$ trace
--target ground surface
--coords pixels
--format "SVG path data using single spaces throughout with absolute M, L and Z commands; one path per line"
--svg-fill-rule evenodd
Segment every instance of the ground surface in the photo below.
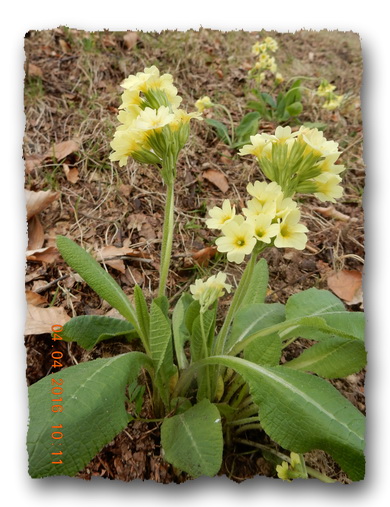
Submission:
M 324 77 L 348 98 L 340 110 L 331 112 L 321 109 L 319 100 L 309 90 L 304 97 L 304 110 L 299 120 L 326 123 L 325 137 L 338 141 L 343 154 L 340 161 L 349 169 L 344 175 L 344 196 L 331 209 L 312 198 L 302 198 L 303 220 L 310 232 L 308 246 L 303 252 L 273 249 L 266 252 L 270 270 L 268 301 L 284 302 L 291 294 L 310 287 L 328 288 L 329 277 L 336 272 L 353 272 L 355 277 L 362 273 L 364 260 L 362 195 L 364 187 L 364 165 L 362 157 L 362 127 L 359 97 L 362 73 L 360 42 L 357 34 L 338 32 L 265 33 L 201 31 L 126 34 L 122 32 L 90 33 L 62 28 L 26 34 L 25 129 L 26 190 L 34 192 L 51 190 L 56 197 L 29 221 L 29 253 L 26 275 L 27 300 L 37 308 L 63 308 L 68 316 L 91 314 L 104 315 L 110 310 L 64 263 L 53 248 L 56 234 L 68 235 L 96 255 L 108 246 L 132 248 L 131 253 L 113 263 L 108 255 L 107 268 L 130 296 L 136 283 L 142 287 L 149 299 L 154 295 L 158 284 L 158 268 L 164 200 L 164 189 L 152 168 L 132 162 L 122 169 L 108 160 L 121 92 L 119 84 L 124 78 L 154 64 L 163 72 L 171 73 L 187 110 L 192 112 L 196 99 L 205 94 L 230 109 L 235 123 L 245 114 L 250 84 L 246 76 L 254 61 L 250 47 L 265 35 L 273 35 L 280 45 L 275 59 L 284 77 L 309 76 L 304 86 L 313 90 Z M 212 249 L 215 236 L 203 226 L 207 210 L 227 197 L 241 205 L 247 183 L 259 177 L 258 165 L 249 157 L 241 158 L 219 141 L 204 122 L 194 122 L 189 141 L 179 160 L 176 188 L 176 223 L 172 263 L 168 284 L 168 295 L 174 302 L 178 290 L 186 291 L 195 278 L 222 268 L 228 272 L 230 282 L 234 284 L 243 268 L 228 263 Z M 168 482 L 186 480 L 163 461 L 160 455 L 158 424 L 138 422 L 130 426 L 99 454 L 79 476 L 85 479 L 96 476 L 128 481 L 137 478 Z M 274 476 L 274 468 L 265 461 L 260 451 L 247 453 L 247 448 L 234 448 L 227 454 L 222 471 L 237 482 L 258 474 Z M 50 334 L 39 331 L 26 335 L 27 380 L 30 385 L 50 372 Z M 129 345 L 116 342 L 100 344 L 89 354 L 74 344 L 61 344 L 66 366 L 93 358 L 107 356 L 129 350 Z M 364 413 L 364 372 L 331 382 Z M 308 463 L 341 482 L 349 481 L 330 458 L 320 451 L 306 456 Z M 204 176 L 211 168 L 224 174 L 227 187 L 223 191 Z M 347 303 L 351 311 L 363 309 L 358 289 Z M 260 131 L 273 131 L 278 124 L 261 122 Z M 288 353 L 293 355 L 306 345 L 302 343 Z M 52 149 L 63 141 L 63 154 Z

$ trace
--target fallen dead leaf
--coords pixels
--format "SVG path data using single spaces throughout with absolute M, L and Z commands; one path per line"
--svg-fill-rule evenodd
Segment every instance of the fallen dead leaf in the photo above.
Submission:
M 54 144 L 45 154 L 45 158 L 49 158 L 54 156 L 58 161 L 65 158 L 72 153 L 79 150 L 81 144 L 77 140 L 73 139 L 71 140 L 65 141 L 58 143 Z
M 48 263 L 52 263 L 58 259 L 59 253 L 55 247 L 51 246 L 51 247 L 42 248 L 34 250 L 28 250 L 26 253 L 26 258 L 28 261 Z
M 32 305 L 35 306 L 41 306 L 43 305 L 47 307 L 48 303 L 47 299 L 43 296 L 35 292 L 30 290 L 26 290 L 25 293 L 27 303 Z
M 26 155 L 24 161 L 25 159 L 25 170 L 27 174 L 30 174 L 33 169 L 40 167 L 45 157 L 41 155 Z
M 43 77 L 43 73 L 41 68 L 35 64 L 29 63 L 28 66 L 28 75 L 31 76 L 39 77 Z
M 34 216 L 44 209 L 55 200 L 59 197 L 60 193 L 59 192 L 45 191 L 38 191 L 36 192 L 25 189 L 25 193 L 27 214 L 27 221 Z
M 334 219 L 346 222 L 347 221 L 356 221 L 357 219 L 344 214 L 334 208 L 335 207 L 331 205 L 328 207 L 314 207 L 313 210 L 328 218 L 334 218 Z
M 192 254 L 192 257 L 197 264 L 201 266 L 207 266 L 210 260 L 210 259 L 214 257 L 217 251 L 217 247 L 215 246 L 209 246 L 211 247 L 206 247 Z
M 131 49 L 137 44 L 138 36 L 137 32 L 128 31 L 123 37 L 124 43 L 127 49 Z
M 74 184 L 79 180 L 79 172 L 77 168 L 69 168 L 69 166 L 68 165 L 64 163 L 63 166 L 63 168 L 67 181 Z
M 226 176 L 221 172 L 217 170 L 213 169 L 207 169 L 207 170 L 203 172 L 203 177 L 207 180 L 209 181 L 218 188 L 224 193 L 226 193 L 229 188 L 229 185 Z
M 346 303 L 351 305 L 354 304 L 359 304 L 363 302 L 362 279 L 362 272 L 355 270 L 348 270 L 344 269 L 337 272 L 333 272 L 328 276 L 327 281 L 328 287 L 340 298 Z
M 29 251 L 39 249 L 43 247 L 44 241 L 44 232 L 43 227 L 38 217 L 39 216 L 34 215 L 28 222 L 28 247 L 27 247 Z
M 35 335 L 51 333 L 53 325 L 63 325 L 70 320 L 70 318 L 62 307 L 57 307 L 41 308 L 28 303 L 27 307 L 27 311 L 24 335 Z
M 127 273 L 126 272 L 126 267 L 124 261 L 120 258 L 114 258 L 127 256 L 125 257 L 145 258 L 145 259 L 150 257 L 137 250 L 127 247 L 116 247 L 112 245 L 107 245 L 100 251 L 98 256 L 109 266 L 119 271 L 123 274 Z

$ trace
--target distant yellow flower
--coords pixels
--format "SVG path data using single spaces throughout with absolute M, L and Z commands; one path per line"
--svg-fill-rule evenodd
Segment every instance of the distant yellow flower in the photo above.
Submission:
M 325 109 L 329 110 L 333 110 L 339 108 L 344 98 L 344 95 L 340 95 L 332 94 L 324 103 L 322 106 Z
M 204 110 L 205 109 L 212 108 L 214 104 L 212 102 L 209 96 L 203 96 L 196 101 L 195 104 L 196 109 L 200 112 L 203 112 Z
M 225 199 L 222 205 L 222 209 L 216 206 L 209 210 L 210 219 L 206 220 L 206 226 L 211 229 L 220 229 L 229 222 L 234 219 L 235 215 L 235 205 L 231 206 L 230 200 Z
M 227 253 L 227 259 L 232 262 L 239 264 L 243 261 L 245 256 L 251 253 L 257 241 L 254 235 L 253 225 L 245 222 L 243 216 L 236 216 L 234 219 L 221 228 L 224 236 L 217 238 L 216 243 L 218 251 Z
M 190 286 L 190 291 L 194 299 L 199 301 L 203 311 L 210 307 L 218 298 L 224 295 L 224 291 L 230 293 L 232 286 L 226 283 L 226 274 L 221 272 L 217 274 L 210 277 L 204 282 L 198 278 L 194 284 Z
M 302 250 L 306 247 L 307 237 L 305 233 L 309 231 L 304 225 L 299 223 L 300 217 L 300 213 L 299 209 L 293 209 L 284 215 L 279 224 L 280 228 L 273 244 L 278 248 L 294 248 L 298 250 Z
M 141 112 L 135 122 L 135 127 L 141 130 L 149 130 L 158 129 L 163 127 L 171 122 L 174 118 L 174 114 L 170 112 L 169 108 L 165 106 L 160 106 L 158 110 L 147 107 Z
M 271 242 L 271 238 L 275 237 L 278 233 L 280 227 L 278 223 L 272 223 L 273 216 L 262 213 L 247 219 L 247 220 L 253 227 L 255 237 L 260 241 L 268 244 Z
M 343 192 L 343 188 L 339 184 L 342 180 L 342 178 L 336 174 L 324 172 L 314 179 L 317 186 L 317 190 L 314 194 L 316 198 L 323 202 L 329 201 L 334 202 L 342 196 Z
M 277 41 L 273 38 L 269 36 L 264 39 L 264 43 L 266 44 L 268 50 L 269 50 L 272 52 L 276 52 L 278 49 L 278 45 Z
M 317 89 L 316 94 L 321 97 L 325 97 L 329 94 L 333 92 L 336 88 L 337 87 L 331 84 L 326 80 L 323 80 Z

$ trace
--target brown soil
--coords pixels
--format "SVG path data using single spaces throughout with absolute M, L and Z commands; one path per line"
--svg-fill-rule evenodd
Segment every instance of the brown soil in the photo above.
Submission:
M 364 185 L 364 167 L 362 157 L 362 127 L 359 100 L 362 68 L 359 38 L 354 33 L 330 32 L 265 33 L 201 31 L 148 33 L 139 33 L 136 45 L 128 49 L 122 32 L 87 33 L 61 27 L 54 30 L 28 33 L 25 40 L 26 60 L 25 101 L 26 124 L 24 150 L 27 163 L 25 186 L 31 191 L 48 190 L 60 191 L 60 197 L 38 214 L 44 233 L 43 247 L 54 245 L 56 234 L 65 234 L 95 253 L 106 245 L 131 246 L 137 253 L 136 259 L 126 257 L 124 273 L 108 266 L 109 271 L 130 296 L 136 283 L 142 287 L 149 299 L 156 294 L 164 199 L 164 189 L 152 168 L 131 162 L 123 168 L 110 164 L 108 157 L 121 93 L 118 84 L 128 75 L 156 63 L 163 73 L 171 72 L 186 109 L 191 111 L 196 98 L 207 94 L 230 109 L 236 122 L 245 112 L 248 68 L 255 62 L 250 52 L 253 43 L 266 35 L 273 35 L 281 46 L 276 56 L 280 71 L 288 78 L 300 75 L 326 79 L 337 86 L 337 92 L 349 95 L 345 107 L 337 112 L 326 112 L 311 95 L 306 97 L 302 121 L 327 123 L 326 138 L 338 140 L 343 151 L 342 162 L 349 168 L 344 177 L 345 195 L 333 207 L 346 216 L 346 221 L 324 216 L 318 208 L 322 204 L 311 198 L 302 198 L 303 220 L 310 232 L 308 246 L 304 251 L 270 249 L 265 255 L 270 271 L 268 301 L 285 302 L 291 294 L 310 287 L 327 288 L 327 277 L 332 270 L 348 269 L 362 271 L 364 258 L 362 196 Z M 202 122 L 194 122 L 190 139 L 179 160 L 176 188 L 176 223 L 172 263 L 167 289 L 173 303 L 178 291 L 185 292 L 196 277 L 224 267 L 233 283 L 242 271 L 242 266 L 228 265 L 222 256 L 214 255 L 203 263 L 195 258 L 203 248 L 212 247 L 215 236 L 203 226 L 206 210 L 228 198 L 241 205 L 247 182 L 260 176 L 255 160 L 234 156 Z M 95 476 L 128 481 L 138 478 L 167 483 L 187 480 L 162 460 L 158 423 L 132 423 L 78 475 L 85 480 Z M 92 314 L 104 315 L 111 309 L 57 257 L 53 262 L 28 261 L 25 289 L 42 294 L 45 306 L 63 307 L 69 316 Z M 221 472 L 237 482 L 258 475 L 275 476 L 274 467 L 258 452 L 243 445 L 227 449 Z M 51 373 L 49 360 L 50 334 L 26 335 L 28 385 Z M 131 349 L 129 345 L 119 341 L 100 344 L 88 354 L 75 344 L 61 343 L 66 367 L 96 357 L 112 355 Z M 364 412 L 364 372 L 331 382 L 359 409 Z M 321 451 L 306 454 L 308 464 L 341 482 L 350 482 L 334 462 Z M 53 144 L 77 138 L 81 147 L 59 162 L 47 157 L 30 169 L 34 161 L 49 150 Z M 205 169 L 218 169 L 226 176 L 230 189 L 225 193 L 204 178 Z M 79 178 L 75 184 L 66 179 L 64 164 L 71 169 L 77 169 Z M 305 344 L 303 340 L 285 353 L 296 356 Z M 259 130 L 271 131 L 277 126 L 263 121 Z M 349 306 L 351 311 L 362 309 L 361 302 Z M 259 443 L 267 443 L 267 435 L 257 436 Z M 146 406 L 144 417 L 152 417 Z M 45 289 L 46 284 L 64 278 Z

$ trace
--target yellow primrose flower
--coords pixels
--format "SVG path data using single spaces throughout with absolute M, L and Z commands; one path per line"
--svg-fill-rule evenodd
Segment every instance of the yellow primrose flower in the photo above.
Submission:
M 284 82 L 284 78 L 282 74 L 278 72 L 275 75 L 275 84 L 279 84 L 283 82 Z
M 345 170 L 345 166 L 341 164 L 335 164 L 335 163 L 338 159 L 341 153 L 340 152 L 336 152 L 326 156 L 318 165 L 322 172 L 328 172 L 334 174 L 339 174 Z
M 291 462 L 290 463 L 291 468 L 294 469 L 298 466 L 300 466 L 300 458 L 298 454 L 294 452 L 291 452 L 290 455 Z
M 119 109 L 126 109 L 133 106 L 138 106 L 142 103 L 142 99 L 140 96 L 139 91 L 135 90 L 129 90 L 125 89 L 121 96 L 122 100 L 122 104 L 119 107 Z
M 323 202 L 329 201 L 334 202 L 342 196 L 343 192 L 343 188 L 339 184 L 342 180 L 342 178 L 336 174 L 325 172 L 314 179 L 314 181 L 317 186 L 317 190 L 314 194 L 316 198 Z
M 293 133 L 291 127 L 287 126 L 286 127 L 278 126 L 275 131 L 275 135 L 263 134 L 263 135 L 273 142 L 277 142 L 281 144 L 285 144 L 287 142 L 292 140 L 297 137 L 299 133 L 298 131 L 294 132 Z
M 189 123 L 191 119 L 194 119 L 203 120 L 203 119 L 200 112 L 194 112 L 188 113 L 183 109 L 176 109 L 173 111 L 174 117 L 174 119 L 170 122 L 169 126 L 172 131 L 176 131 L 181 125 Z
M 247 220 L 253 227 L 255 237 L 260 241 L 268 244 L 271 242 L 271 238 L 275 237 L 278 233 L 280 227 L 278 223 L 272 223 L 274 216 L 263 213 L 256 216 L 251 217 Z
M 121 83 L 121 87 L 130 91 L 134 91 L 138 92 L 141 91 L 145 92 L 147 89 L 148 81 L 150 85 L 150 83 L 158 78 L 160 74 L 158 69 L 156 66 L 152 66 L 144 69 L 144 72 L 139 72 L 135 75 L 131 75 L 127 78 Z
M 125 110 L 121 110 L 117 116 L 118 121 L 123 124 L 121 130 L 125 129 L 134 125 L 134 122 L 142 111 L 140 107 L 135 105 L 133 105 Z
M 244 145 L 240 150 L 239 153 L 242 156 L 249 154 L 253 155 L 259 158 L 265 153 L 262 153 L 267 151 L 272 150 L 272 146 L 267 137 L 264 137 L 264 134 L 257 134 L 250 137 L 251 144 Z
M 258 55 L 267 51 L 267 46 L 264 42 L 260 43 L 261 42 L 257 42 L 252 46 L 251 50 L 252 54 L 257 55 Z
M 273 38 L 269 36 L 265 38 L 263 42 L 266 44 L 268 50 L 269 50 L 272 52 L 276 52 L 278 49 L 278 45 L 277 41 Z
M 237 216 L 223 227 L 221 232 L 225 235 L 216 239 L 216 243 L 218 251 L 223 252 L 227 252 L 227 259 L 232 262 L 239 264 L 243 261 L 245 256 L 251 253 L 257 241 L 254 235 L 253 227 L 250 223 L 244 222 L 244 218 L 241 216 Z
M 275 182 L 268 183 L 266 182 L 255 181 L 254 183 L 249 183 L 247 186 L 247 191 L 250 195 L 254 197 L 264 206 L 266 202 L 276 202 L 277 199 L 283 198 L 283 193 L 281 187 Z
M 230 200 L 225 199 L 222 205 L 222 209 L 216 206 L 209 210 L 210 219 L 206 220 L 206 226 L 211 229 L 220 229 L 229 222 L 234 219 L 235 215 L 235 206 L 231 206 Z
M 316 94 L 321 97 L 326 97 L 328 94 L 333 92 L 336 88 L 337 87 L 331 84 L 326 80 L 323 80 L 317 89 Z
M 194 299 L 199 301 L 199 303 L 201 306 L 203 311 L 207 310 L 218 298 L 223 296 L 225 292 L 230 293 L 232 286 L 226 283 L 226 274 L 221 272 L 217 274 L 210 277 L 204 282 L 198 278 L 194 284 L 190 286 L 190 291 Z
M 333 110 L 339 108 L 344 98 L 344 95 L 340 95 L 332 94 L 332 96 L 328 98 L 324 104 L 323 103 L 322 108 L 329 110 Z
M 298 141 L 303 142 L 307 145 L 304 155 L 311 152 L 316 155 L 325 157 L 331 154 L 338 152 L 338 143 L 334 141 L 328 141 L 324 136 L 323 132 L 318 130 L 317 128 L 311 129 L 301 126 L 298 132 Z
M 146 142 L 146 136 L 145 132 L 137 130 L 131 129 L 124 130 L 117 130 L 112 141 L 110 145 L 114 151 L 114 152 L 110 154 L 109 159 L 112 161 L 119 161 L 119 166 L 123 166 L 126 165 L 128 157 L 141 148 L 141 146 L 144 147 Z
M 309 231 L 304 225 L 299 223 L 301 213 L 298 208 L 291 210 L 283 216 L 279 224 L 280 228 L 273 244 L 278 248 L 294 248 L 298 250 L 302 250 L 306 247 L 307 237 L 305 233 Z
M 158 110 L 147 107 L 140 113 L 134 124 L 136 128 L 147 131 L 148 130 L 158 129 L 163 127 L 171 122 L 174 118 L 174 114 L 170 112 L 169 108 L 165 106 L 160 106 Z
M 266 214 L 275 217 L 276 213 L 277 206 L 276 204 L 276 200 L 271 200 L 263 202 L 263 203 L 256 198 L 254 198 L 246 202 L 247 208 L 243 208 L 242 213 L 248 218 L 254 218 L 262 214 Z
M 214 104 L 212 102 L 209 96 L 204 96 L 200 98 L 195 102 L 195 106 L 199 112 L 203 112 L 204 109 L 212 108 Z

